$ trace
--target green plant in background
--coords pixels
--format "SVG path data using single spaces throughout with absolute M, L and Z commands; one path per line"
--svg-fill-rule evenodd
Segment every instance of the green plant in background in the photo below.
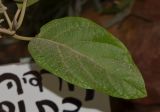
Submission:
M 12 22 L 6 12 L 7 8 L 0 2 L 1 13 L 4 14 L 9 26 L 9 29 L 4 28 L 0 28 L 0 33 L 3 34 L 8 35 L 17 39 L 30 41 L 28 47 L 31 54 L 33 58 L 38 65 L 59 77 L 71 83 L 86 89 L 94 89 L 101 92 L 115 97 L 127 99 L 132 99 L 141 98 L 146 96 L 146 91 L 144 82 L 140 72 L 134 63 L 128 51 L 124 45 L 117 39 L 103 28 L 91 21 L 80 17 L 67 17 L 53 20 L 46 24 L 41 27 L 40 33 L 35 36 L 35 38 L 27 37 L 20 36 L 16 34 L 16 30 L 21 26 L 25 13 L 25 8 L 35 2 L 32 0 L 28 0 L 29 4 L 27 6 L 27 0 L 24 0 L 21 7 L 19 4 L 19 8 Z
M 29 31 L 33 32 L 35 31 L 36 33 L 39 32 L 39 28 L 47 22 L 48 22 L 53 19 L 60 18 L 66 16 L 80 16 L 88 6 L 93 8 L 94 10 L 95 8 L 95 12 L 99 13 L 102 15 L 113 15 L 113 16 L 109 21 L 108 20 L 104 26 L 108 27 L 107 28 L 112 26 L 124 20 L 129 15 L 133 5 L 134 1 L 135 0 L 60 0 L 62 1 L 56 0 L 30 0 L 32 1 L 28 3 L 29 8 L 27 9 L 31 9 L 29 15 L 27 12 L 26 18 L 31 24 L 31 26 L 29 26 L 29 24 L 23 26 L 25 27 L 27 26 Z M 21 2 L 16 2 L 19 3 L 18 6 L 21 6 Z M 21 1 L 23 0 L 18 0 Z M 35 30 L 36 28 L 36 32 Z M 41 16 L 42 15 L 44 16 Z M 33 24 L 35 25 L 32 25 Z

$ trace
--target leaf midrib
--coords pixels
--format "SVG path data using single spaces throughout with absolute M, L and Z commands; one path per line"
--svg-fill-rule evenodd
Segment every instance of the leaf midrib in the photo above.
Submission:
M 89 57 L 88 56 L 76 51 L 70 47 L 64 44 L 57 42 L 56 42 L 52 40 L 47 39 L 45 38 L 46 39 L 42 38 L 37 38 L 35 39 L 45 40 L 57 45 L 57 46 L 61 46 L 65 48 L 67 48 L 76 54 L 77 54 L 88 59 L 88 60 L 92 62 L 96 65 L 105 70 L 105 68 L 94 61 L 95 60 Z
M 77 54 L 88 59 L 88 60 L 92 62 L 97 66 L 98 66 L 104 70 L 107 71 L 105 69 L 107 68 L 104 68 L 104 67 L 100 65 L 95 61 L 94 60 L 93 58 L 83 54 L 81 52 L 77 52 L 77 51 L 66 44 L 65 44 L 51 40 L 50 39 L 42 38 L 37 37 L 36 39 L 45 40 L 55 44 L 59 46 L 64 46 L 62 47 L 67 48 L 76 54 Z M 114 59 L 115 60 L 120 63 L 122 61 Z M 126 64 L 124 61 L 122 62 L 125 64 Z M 130 65 L 131 65 L 131 64 L 130 63 Z
M 73 52 L 81 56 L 86 58 L 97 66 L 98 66 L 104 70 L 106 72 L 105 68 L 95 62 L 94 59 L 90 58 L 86 55 L 81 54 L 81 53 L 76 51 L 70 47 L 64 44 L 56 42 L 51 40 L 39 38 L 36 39 L 44 40 L 48 41 L 57 45 L 57 46 L 61 46 L 69 49 Z M 112 79 L 108 74 L 107 77 L 108 75 L 110 79 Z M 112 85 L 113 85 L 112 82 L 109 83 Z M 116 91 L 115 87 L 114 90 Z M 97 84 L 99 85 L 98 82 Z M 114 87 L 115 86 L 113 86 L 113 87 Z M 93 88 L 93 87 L 92 86 L 92 88 Z M 98 88 L 97 87 L 97 89 L 98 89 Z
M 74 53 L 83 57 L 87 59 L 97 66 L 104 70 L 106 73 L 106 69 L 102 66 L 100 65 L 96 62 L 95 62 L 93 58 L 88 57 L 88 56 L 83 54 L 79 52 L 78 52 L 72 48 L 62 43 L 61 43 L 51 40 L 44 38 L 35 38 L 37 39 L 45 41 L 43 40 L 45 40 L 54 44 L 58 46 L 61 46 L 68 49 Z M 139 89 L 143 94 L 144 92 Z M 108 76 L 109 76 L 109 75 L 108 74 Z

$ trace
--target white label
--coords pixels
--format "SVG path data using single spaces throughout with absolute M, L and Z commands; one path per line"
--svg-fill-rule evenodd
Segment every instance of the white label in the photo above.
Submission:
M 72 85 L 66 82 L 42 69 L 41 69 L 34 64 L 14 64 L 10 65 L 0 66 L 0 112 L 110 112 L 109 97 L 105 95 L 96 92 L 92 90 L 86 90 Z

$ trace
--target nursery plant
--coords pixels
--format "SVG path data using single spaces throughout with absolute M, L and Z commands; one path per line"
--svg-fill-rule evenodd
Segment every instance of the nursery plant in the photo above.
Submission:
M 4 16 L 4 20 L 7 21 L 9 27 L 7 28 L 0 26 L 0 32 L 1 36 L 5 36 L 12 37 L 16 39 L 29 41 L 28 48 L 29 51 L 34 60 L 38 65 L 59 77 L 70 83 L 86 89 L 93 89 L 111 96 L 126 99 L 133 99 L 142 98 L 146 96 L 146 91 L 144 82 L 141 74 L 139 70 L 135 64 L 129 52 L 122 42 L 115 37 L 105 29 L 92 21 L 81 17 L 66 17 L 52 20 L 46 24 L 41 27 L 39 34 L 35 35 L 35 37 L 29 37 L 21 36 L 17 34 L 17 30 L 21 27 L 24 17 L 26 8 L 36 2 L 36 0 L 25 0 L 17 2 L 18 4 L 18 9 L 12 21 L 7 13 L 7 7 L 5 7 L 1 0 L 0 1 L 0 11 Z M 3 21 L 3 18 L 0 19 Z

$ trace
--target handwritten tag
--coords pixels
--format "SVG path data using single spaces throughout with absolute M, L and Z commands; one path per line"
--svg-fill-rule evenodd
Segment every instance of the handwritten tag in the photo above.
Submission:
M 61 79 L 38 67 L 34 64 L 14 64 L 10 65 L 0 66 L 0 112 L 110 112 L 109 97 L 105 95 L 98 93 L 93 90 L 86 90 L 75 86 L 71 84 L 67 83 Z

